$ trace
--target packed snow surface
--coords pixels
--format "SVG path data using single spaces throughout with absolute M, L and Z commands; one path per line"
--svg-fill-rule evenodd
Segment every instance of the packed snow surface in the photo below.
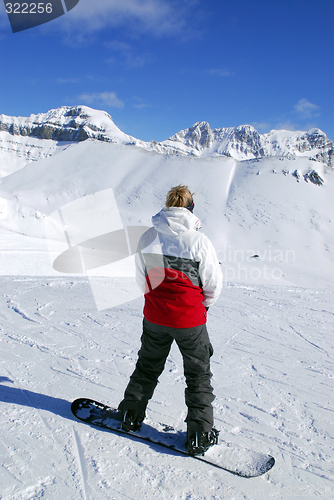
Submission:
M 254 128 L 214 129 L 203 121 L 161 143 L 146 143 L 122 134 L 109 115 L 83 107 L 63 108 L 28 118 L 0 117 L 0 224 L 1 432 L 1 500 L 83 500 L 114 500 L 147 498 L 183 500 L 333 498 L 333 397 L 333 209 L 334 190 L 330 143 L 323 132 L 316 130 L 304 134 L 275 131 L 260 137 Z M 215 422 L 222 440 L 275 456 L 276 464 L 270 472 L 258 479 L 244 480 L 195 460 L 131 438 L 96 429 L 74 419 L 70 411 L 70 402 L 79 397 L 89 397 L 115 407 L 119 402 L 136 362 L 140 342 L 143 300 L 135 286 L 133 276 L 133 254 L 86 272 L 57 272 L 56 259 L 72 248 L 82 251 L 84 243 L 105 234 L 151 225 L 151 217 L 162 208 L 168 188 L 183 182 L 194 192 L 195 212 L 216 249 L 224 276 L 224 287 L 218 302 L 209 310 L 208 329 L 215 353 L 212 358 Z M 147 412 L 150 419 L 185 430 L 184 380 L 181 356 L 174 345 Z M 254 154 L 265 144 L 265 155 Z
M 209 310 L 208 328 L 215 351 L 212 359 L 215 423 L 220 432 L 221 439 L 273 455 L 276 461 L 274 468 L 263 477 L 250 480 L 238 478 L 208 465 L 147 443 L 97 429 L 75 420 L 70 411 L 70 402 L 78 397 L 90 397 L 113 406 L 118 404 L 135 364 L 140 343 L 143 299 L 97 313 L 88 280 L 83 278 L 17 277 L 1 277 L 1 350 L 2 356 L 1 379 L 1 446 L 2 500 L 58 499 L 89 500 L 154 498 L 161 499 L 248 499 L 333 498 L 333 439 L 330 426 L 333 414 L 332 395 L 333 368 L 332 361 L 333 294 L 329 291 L 294 287 L 234 284 L 226 286 L 217 304 Z M 182 360 L 174 345 L 148 410 L 148 415 L 152 420 L 185 429 L 184 382 Z

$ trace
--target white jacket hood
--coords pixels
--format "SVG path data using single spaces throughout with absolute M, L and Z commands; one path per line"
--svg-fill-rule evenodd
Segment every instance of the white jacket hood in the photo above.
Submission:
M 191 212 L 187 209 L 183 207 L 172 207 L 168 209 L 165 206 L 159 213 L 152 217 L 152 223 L 154 228 L 160 233 L 171 235 L 178 235 L 185 232 L 193 230 L 197 230 L 201 228 L 201 224 L 198 218 Z

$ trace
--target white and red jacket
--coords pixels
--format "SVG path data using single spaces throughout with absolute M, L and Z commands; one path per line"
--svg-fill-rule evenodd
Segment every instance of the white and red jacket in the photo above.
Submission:
M 206 307 L 213 305 L 221 292 L 222 284 L 222 275 L 216 253 L 212 244 L 206 236 L 198 231 L 201 226 L 197 217 L 185 208 L 180 207 L 163 208 L 159 213 L 152 218 L 153 227 L 144 233 L 139 242 L 136 257 L 136 276 L 138 284 L 145 295 L 144 316 L 150 322 L 165 326 L 177 328 L 186 328 L 198 326 L 206 322 Z

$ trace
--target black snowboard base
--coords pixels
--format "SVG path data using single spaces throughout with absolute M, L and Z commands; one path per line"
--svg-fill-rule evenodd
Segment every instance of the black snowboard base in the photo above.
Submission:
M 140 430 L 135 432 L 128 432 L 123 430 L 121 425 L 122 419 L 122 414 L 117 410 L 96 401 L 85 398 L 78 398 L 71 405 L 71 410 L 74 416 L 84 422 L 105 429 L 146 441 L 175 451 L 182 454 L 205 462 L 236 475 L 247 478 L 256 477 L 264 474 L 270 470 L 275 464 L 275 459 L 269 455 L 252 451 L 227 442 L 222 442 L 210 448 L 203 456 L 199 455 L 193 456 L 189 454 L 185 446 L 186 438 L 186 431 L 176 430 L 170 426 L 155 422 L 143 423 Z

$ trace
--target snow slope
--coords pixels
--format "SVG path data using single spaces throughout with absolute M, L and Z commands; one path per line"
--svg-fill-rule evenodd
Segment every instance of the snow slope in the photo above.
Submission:
M 228 281 L 302 285 L 307 286 L 330 286 L 333 278 L 333 221 L 331 215 L 331 202 L 334 196 L 333 169 L 304 157 L 274 157 L 240 161 L 225 157 L 196 158 L 192 156 L 165 155 L 127 145 L 89 140 L 68 145 L 50 157 L 33 162 L 0 180 L 0 227 L 4 235 L 1 243 L 2 259 L 1 274 L 53 275 L 45 239 L 45 226 L 53 213 L 71 203 L 107 189 L 112 190 L 124 225 L 150 226 L 150 217 L 163 207 L 166 192 L 173 184 L 186 183 L 195 192 L 196 214 L 202 222 L 203 230 L 214 242 Z M 323 185 L 316 185 L 306 176 L 315 171 L 323 181 Z M 88 231 L 82 241 L 91 237 L 83 215 L 80 225 Z M 28 250 L 22 254 L 18 265 L 14 254 L 24 248 Z M 30 254 L 33 247 L 38 258 L 34 260 Z
M 24 167 L 28 163 L 49 157 L 66 148 L 67 147 L 67 143 L 58 144 L 54 141 L 50 140 L 41 140 L 34 137 L 16 137 L 8 132 L 0 132 L 0 178 L 4 177 Z
M 115 500 L 145 498 L 195 500 L 241 499 L 246 500 L 307 498 L 331 499 L 333 494 L 332 407 L 333 355 L 332 348 L 333 294 L 329 291 L 292 287 L 235 284 L 226 286 L 217 304 L 210 309 L 208 328 L 215 351 L 212 361 L 213 381 L 215 393 L 215 422 L 222 439 L 271 454 L 276 458 L 276 466 L 263 477 L 251 480 L 241 479 L 207 465 L 155 446 L 92 428 L 72 418 L 69 404 L 75 397 L 91 397 L 115 406 L 120 400 L 137 358 L 142 318 L 142 299 L 97 313 L 88 281 L 84 278 L 2 277 L 1 282 L 1 450 L 1 499 L 6 500 L 66 499 Z M 185 429 L 184 380 L 181 356 L 174 346 L 148 410 L 148 418 Z
M 80 500 L 157 498 L 191 500 L 287 498 L 332 498 L 333 488 L 332 382 L 333 378 L 333 224 L 332 220 L 333 170 L 323 161 L 300 155 L 285 147 L 271 156 L 237 158 L 203 147 L 180 153 L 189 137 L 186 132 L 176 146 L 132 142 L 119 130 L 118 139 L 109 135 L 80 141 L 36 138 L 27 135 L 26 119 L 17 119 L 17 136 L 9 132 L 12 121 L 2 118 L 10 127 L 2 132 L 0 195 L 1 369 L 1 500 L 69 499 Z M 150 226 L 150 217 L 161 209 L 167 189 L 181 181 L 195 191 L 195 212 L 216 248 L 225 277 L 222 295 L 209 312 L 208 328 L 215 351 L 212 361 L 216 424 L 222 439 L 274 455 L 277 464 L 266 476 L 252 480 L 241 479 L 189 458 L 131 439 L 88 427 L 72 418 L 69 403 L 77 397 L 88 396 L 114 406 L 119 402 L 135 363 L 140 340 L 143 298 L 133 293 L 133 255 L 85 273 L 59 273 L 51 266 L 69 242 L 76 248 L 93 236 L 125 228 Z M 184 381 L 181 356 L 174 346 L 148 410 L 148 418 L 185 429 Z M 98 134 L 106 133 L 89 127 L 93 119 L 80 116 L 82 112 L 64 122 L 64 110 L 48 117 L 58 134 L 90 129 Z M 61 233 L 48 230 L 62 214 Z M 45 116 L 29 121 L 36 127 L 45 125 Z M 103 292 L 105 303 L 98 301 L 96 291 Z M 98 111 L 93 121 L 97 129 L 101 116 Z M 300 142 L 283 134 L 288 144 Z M 104 114 L 107 125 L 115 126 Z

